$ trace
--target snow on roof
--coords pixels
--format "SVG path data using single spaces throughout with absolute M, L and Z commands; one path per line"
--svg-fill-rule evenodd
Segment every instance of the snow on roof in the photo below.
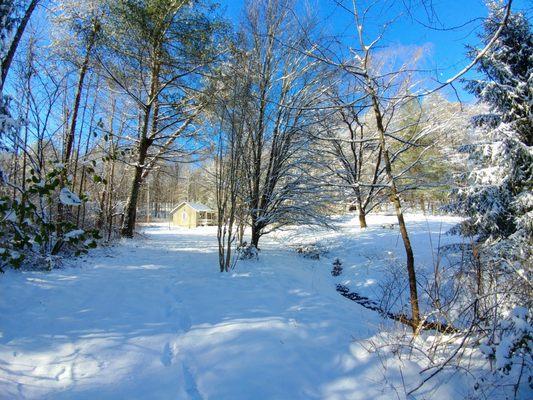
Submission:
M 170 214 L 172 214 L 173 213 L 183 205 L 186 204 L 188 205 L 196 211 L 201 212 L 214 212 L 214 210 L 203 204 L 199 203 L 195 203 L 184 201 L 176 206 L 175 208 L 171 210 Z
M 200 203 L 194 203 L 186 202 L 187 204 L 197 211 L 215 211 L 205 205 Z

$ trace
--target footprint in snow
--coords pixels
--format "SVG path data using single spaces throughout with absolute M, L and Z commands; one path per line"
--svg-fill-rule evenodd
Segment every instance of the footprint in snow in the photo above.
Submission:
M 191 319 L 188 313 L 181 309 L 175 306 L 168 306 L 166 309 L 165 315 L 168 320 L 169 324 L 175 328 L 178 333 L 187 331 L 191 328 L 192 324 Z
M 167 367 L 171 365 L 173 360 L 174 354 L 171 348 L 170 343 L 167 342 L 164 347 L 163 352 L 161 356 L 161 361 L 163 365 Z
M 184 312 L 180 315 L 180 329 L 185 332 L 186 332 L 190 329 L 192 325 L 191 318 L 188 313 Z
M 168 301 L 165 310 L 165 318 L 171 320 L 170 322 L 175 325 L 178 331 L 188 331 L 192 325 L 190 316 L 183 308 L 183 301 L 178 295 L 172 295 L 172 300 Z M 163 289 L 167 293 L 171 291 L 168 286 Z
M 183 372 L 185 384 L 185 388 L 186 392 L 190 397 L 191 400 L 202 400 L 203 398 L 200 393 L 197 386 L 196 382 L 188 366 L 184 364 L 183 365 Z

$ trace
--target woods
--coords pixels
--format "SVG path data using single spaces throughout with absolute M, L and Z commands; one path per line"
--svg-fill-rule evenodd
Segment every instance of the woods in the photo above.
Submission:
M 446 15 L 447 25 L 439 21 L 439 6 L 431 1 L 320 1 L 320 7 L 292 0 L 251 0 L 243 3 L 237 16 L 210 0 L 5 0 L 0 5 L 0 270 L 52 271 L 97 247 L 115 246 L 122 240 L 140 240 L 145 223 L 171 224 L 171 210 L 186 200 L 216 211 L 217 270 L 229 276 L 243 263 L 270 262 L 263 249 L 290 231 L 343 232 L 342 216 L 352 215 L 349 229 L 373 236 L 372 216 L 392 215 L 395 221 L 380 227 L 396 231 L 396 247 L 372 300 L 339 283 L 344 297 L 368 302 L 380 316 L 396 321 L 396 331 L 368 346 L 378 354 L 391 345 L 400 362 L 422 354 L 424 368 L 419 384 L 405 390 L 405 397 L 420 395 L 444 369 L 464 370 L 474 377 L 478 398 L 489 398 L 495 387 L 504 398 L 525 398 L 532 387 L 532 349 L 533 142 L 533 40 L 530 11 L 518 1 L 487 1 L 483 16 L 466 22 Z M 419 235 L 409 227 L 411 214 L 460 218 L 454 228 L 430 238 L 432 262 L 420 261 Z M 461 32 L 468 25 L 477 36 L 465 35 L 461 60 L 445 68 L 436 67 L 446 53 L 436 34 Z M 303 247 L 288 240 L 282 246 L 321 259 L 319 234 L 315 242 Z M 425 31 L 426 39 L 404 39 L 411 23 Z M 441 235 L 455 235 L 456 242 L 441 245 Z M 362 254 L 373 263 L 381 254 Z M 432 345 L 418 343 L 432 334 Z M 405 328 L 412 334 L 396 337 Z

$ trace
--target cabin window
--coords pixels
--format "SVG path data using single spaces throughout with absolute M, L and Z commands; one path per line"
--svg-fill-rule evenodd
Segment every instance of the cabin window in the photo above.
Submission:
M 183 211 L 182 216 L 182 221 L 186 222 L 188 217 L 188 213 L 187 215 L 186 211 Z

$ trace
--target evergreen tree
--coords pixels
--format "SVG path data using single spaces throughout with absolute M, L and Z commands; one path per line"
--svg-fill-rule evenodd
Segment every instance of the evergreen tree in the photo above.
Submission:
M 473 122 L 480 139 L 478 143 L 467 148 L 473 168 L 465 187 L 459 190 L 455 208 L 468 218 L 457 227 L 460 232 L 472 237 L 472 270 L 468 271 L 473 278 L 475 289 L 473 307 L 474 316 L 488 333 L 481 349 L 490 360 L 496 372 L 493 376 L 497 385 L 513 388 L 515 398 L 531 389 L 533 364 L 531 354 L 532 323 L 531 304 L 531 284 L 533 229 L 533 150 L 532 146 L 533 116 L 531 108 L 533 96 L 533 37 L 530 24 L 524 14 L 516 13 L 510 15 L 507 23 L 491 50 L 481 59 L 477 69 L 483 78 L 467 82 L 467 88 L 488 108 L 488 112 L 475 116 Z M 501 19 L 501 9 L 496 1 L 490 5 L 491 14 L 484 25 L 484 37 L 485 43 L 495 32 Z M 470 55 L 475 56 L 473 49 Z
M 530 249 L 533 232 L 533 196 L 531 192 L 533 181 L 533 116 L 531 107 L 533 96 L 533 38 L 530 24 L 524 15 L 517 13 L 510 16 L 508 23 L 492 49 L 480 60 L 478 71 L 484 75 L 482 79 L 469 81 L 466 86 L 482 102 L 488 105 L 488 112 L 474 117 L 474 126 L 480 130 L 482 142 L 468 149 L 474 165 L 467 187 L 460 190 L 457 206 L 468 218 L 460 227 L 462 232 L 477 236 L 477 243 L 506 254 L 504 258 L 527 260 L 527 253 Z M 484 39 L 488 40 L 497 28 L 501 10 L 497 2 L 490 3 L 491 15 L 485 25 Z

